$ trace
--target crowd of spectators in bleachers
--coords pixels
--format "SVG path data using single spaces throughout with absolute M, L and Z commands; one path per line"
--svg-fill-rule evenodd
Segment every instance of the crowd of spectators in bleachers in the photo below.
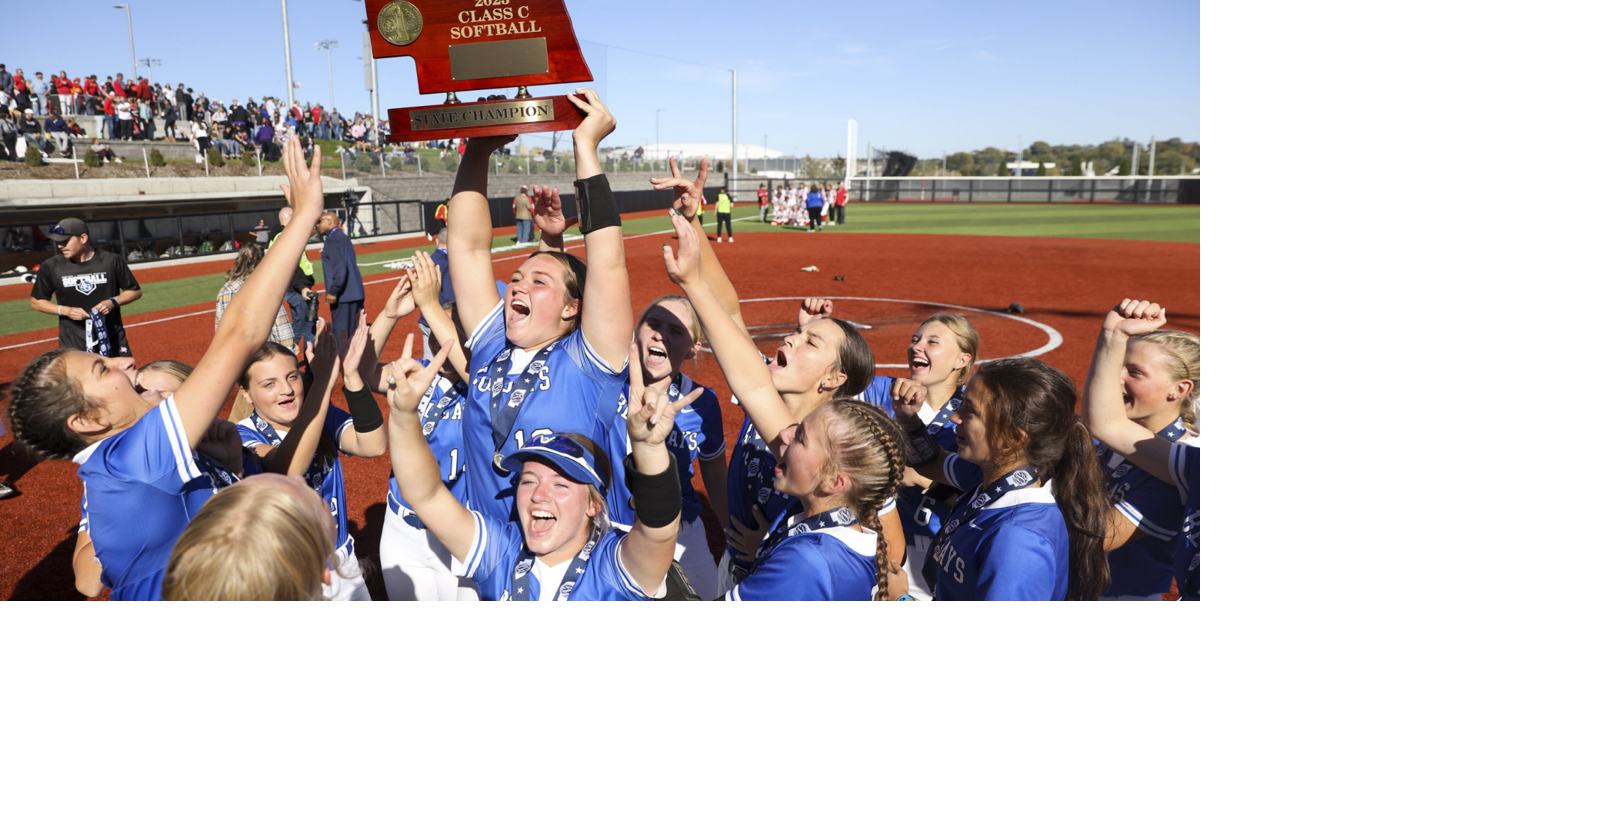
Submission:
M 65 71 L 50 74 L 18 68 L 12 70 L 0 64 L 0 160 L 21 159 L 30 145 L 47 156 L 74 157 L 74 138 L 87 136 L 82 122 L 92 118 L 95 139 L 189 142 L 203 155 L 212 144 L 226 157 L 238 157 L 252 149 L 268 161 L 279 158 L 282 139 L 291 132 L 304 139 L 328 139 L 351 142 L 359 152 L 380 146 L 388 125 L 364 113 L 348 117 L 318 103 L 285 103 L 276 97 L 216 100 L 184 83 L 152 83 L 148 78 L 126 79 L 122 73 L 71 78 Z M 110 158 L 111 148 L 99 142 L 96 152 Z

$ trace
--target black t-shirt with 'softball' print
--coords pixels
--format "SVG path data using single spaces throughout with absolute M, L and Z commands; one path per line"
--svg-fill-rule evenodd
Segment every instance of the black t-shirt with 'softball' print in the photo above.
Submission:
M 82 262 L 71 262 L 59 254 L 42 263 L 35 280 L 32 297 L 43 300 L 53 300 L 65 308 L 77 307 L 86 311 L 124 291 L 141 288 L 121 256 L 102 249 L 96 249 L 92 257 Z M 59 318 L 60 346 L 80 350 L 86 350 L 86 321 L 77 321 L 63 315 Z M 121 319 L 120 307 L 114 307 L 105 316 L 110 346 L 121 351 L 118 355 L 128 355 L 127 342 Z

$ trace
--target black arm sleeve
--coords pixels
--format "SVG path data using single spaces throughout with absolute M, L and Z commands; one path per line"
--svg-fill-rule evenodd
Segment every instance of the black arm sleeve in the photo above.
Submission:
M 356 433 L 367 433 L 382 427 L 384 422 L 382 412 L 369 388 L 365 385 L 358 391 L 353 391 L 347 388 L 343 389 Z
M 669 465 L 665 471 L 657 475 L 644 475 L 636 471 L 633 456 L 629 454 L 624 462 L 626 484 L 632 494 L 631 503 L 635 511 L 637 522 L 648 527 L 665 527 L 680 515 L 682 503 L 682 494 L 675 457 L 669 454 Z

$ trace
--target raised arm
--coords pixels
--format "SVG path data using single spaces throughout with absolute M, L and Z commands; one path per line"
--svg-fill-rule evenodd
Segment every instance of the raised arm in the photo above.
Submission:
M 320 147 L 313 150 L 309 167 L 304 161 L 298 136 L 288 139 L 283 162 L 295 215 L 230 303 L 207 350 L 188 379 L 171 397 L 183 423 L 190 448 L 198 444 L 217 416 L 250 355 L 266 341 L 315 222 L 323 208 Z
M 455 340 L 456 344 L 450 347 L 448 354 L 449 362 L 464 383 L 471 377 L 469 362 L 458 335 L 451 314 L 445 310 L 439 300 L 442 283 L 442 276 L 437 265 L 419 252 L 413 256 L 412 266 L 407 269 L 407 281 L 410 285 L 412 297 L 443 352 L 449 340 Z
M 674 403 L 663 392 L 643 385 L 639 345 L 630 341 L 630 383 L 627 425 L 632 449 L 630 477 L 637 520 L 620 547 L 620 561 L 631 577 L 648 592 L 660 586 L 671 565 L 681 520 L 682 496 L 678 473 L 665 441 L 673 429 L 677 413 L 700 396 L 705 389 L 697 388 Z
M 555 187 L 535 185 L 532 189 L 532 209 L 534 225 L 540 233 L 539 252 L 565 252 L 564 232 L 571 226 L 576 223 L 576 219 L 566 217 L 562 208 L 559 192 Z
M 701 477 L 706 490 L 707 500 L 715 514 L 719 524 L 726 528 L 729 524 L 727 505 L 727 452 L 725 451 L 715 457 L 700 459 Z
M 372 357 L 376 359 L 381 358 L 398 320 L 418 308 L 412 292 L 412 269 L 408 268 L 405 276 L 397 282 L 383 308 L 374 319 L 369 329 L 369 339 L 372 349 Z M 384 393 L 386 385 L 373 376 L 365 380 L 368 387 L 379 393 Z M 413 257 L 412 265 L 416 264 L 418 251 Z
M 717 257 L 703 226 L 696 224 L 694 228 L 695 238 L 700 242 L 701 256 L 701 273 L 722 308 L 742 330 L 748 331 L 742 316 L 738 295 Z M 699 210 L 710 163 L 704 158 L 700 159 L 697 179 L 690 181 L 682 176 L 676 157 L 669 157 L 672 178 L 650 179 L 656 190 L 671 188 L 674 192 L 672 209 L 692 220 Z
M 894 418 L 906 434 L 910 445 L 907 461 L 907 471 L 921 477 L 931 483 L 953 485 L 944 472 L 944 464 L 949 454 L 932 439 L 918 413 L 926 400 L 926 387 L 907 379 L 896 379 L 891 390 L 891 400 L 894 412 Z M 900 543 L 903 549 L 903 531 Z
M 487 196 L 487 177 L 492 152 L 511 141 L 516 136 L 470 137 L 461 158 L 449 206 L 450 232 L 448 254 L 451 276 L 463 327 L 471 333 L 500 300 L 494 277 L 491 251 L 492 225 Z
M 1166 322 L 1165 310 L 1156 303 L 1125 299 L 1108 314 L 1103 322 L 1086 381 L 1083 419 L 1091 434 L 1109 449 L 1123 456 L 1144 471 L 1169 483 L 1174 483 L 1167 463 L 1172 444 L 1128 418 L 1122 396 L 1121 374 L 1130 338 L 1159 330 Z
M 376 368 L 373 349 L 368 340 L 369 329 L 363 318 L 353 335 L 341 335 L 339 351 L 342 377 L 345 384 L 345 396 L 354 422 L 344 430 L 338 442 L 338 448 L 343 452 L 360 457 L 371 458 L 384 454 L 387 448 L 388 436 L 381 412 L 366 381 L 376 377 Z
M 631 298 L 620 218 L 599 219 L 603 227 L 583 230 L 586 253 L 587 278 L 580 318 L 584 337 L 600 358 L 616 369 L 626 361 L 633 330 Z M 568 98 L 586 117 L 573 134 L 578 182 L 603 175 L 598 150 L 598 143 L 615 129 L 616 121 L 593 90 L 582 88 Z M 596 208 L 580 208 L 580 216 Z M 607 195 L 606 208 L 613 206 Z
M 771 445 L 775 445 L 779 435 L 797 421 L 778 393 L 759 351 L 750 337 L 717 302 L 713 292 L 701 277 L 699 240 L 694 231 L 700 226 L 675 213 L 670 218 L 679 235 L 679 253 L 674 257 L 670 244 L 663 244 L 663 257 L 667 272 L 672 281 L 681 287 L 696 311 L 730 387 L 759 433 Z
M 455 557 L 466 557 L 471 550 L 475 529 L 472 513 L 450 493 L 442 481 L 438 464 L 424 436 L 417 408 L 439 370 L 446 362 L 449 353 L 441 351 L 426 368 L 412 358 L 412 336 L 408 335 L 402 357 L 389 368 L 389 419 L 392 468 L 401 493 L 429 530 Z

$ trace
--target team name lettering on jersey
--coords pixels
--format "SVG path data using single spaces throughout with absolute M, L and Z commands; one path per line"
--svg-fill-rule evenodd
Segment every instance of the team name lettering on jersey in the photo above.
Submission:
M 92 293 L 97 286 L 103 285 L 110 281 L 104 272 L 74 275 L 70 277 L 63 278 L 66 285 L 85 295 Z

